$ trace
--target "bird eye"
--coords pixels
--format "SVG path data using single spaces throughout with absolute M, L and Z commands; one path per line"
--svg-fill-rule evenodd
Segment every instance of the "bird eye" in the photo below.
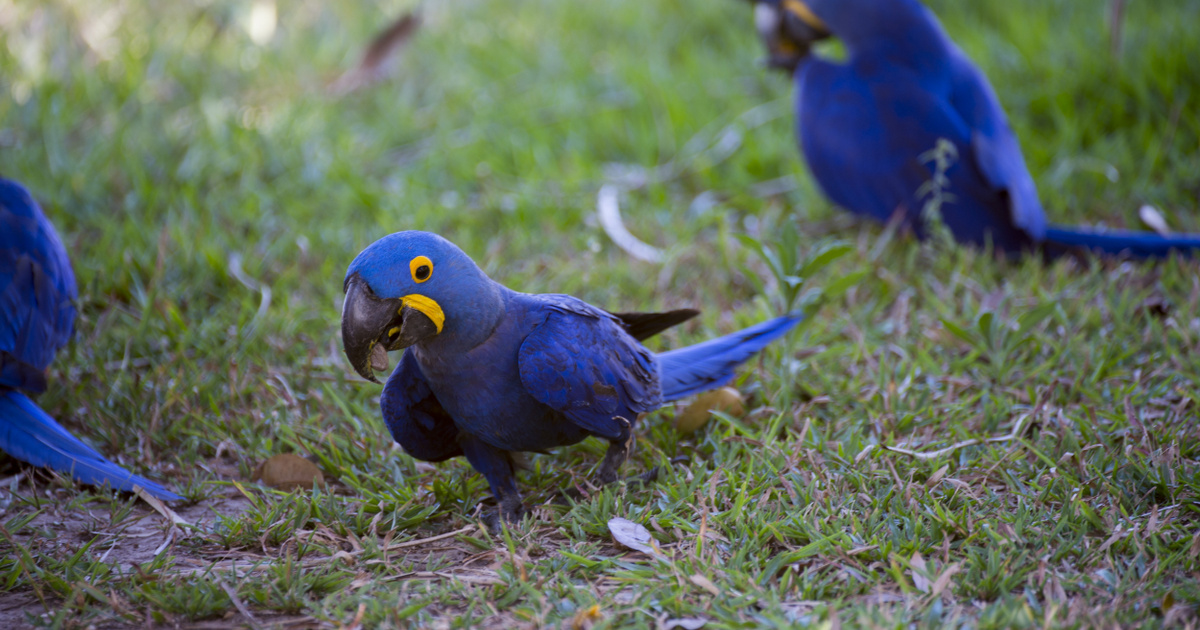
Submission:
M 421 283 L 429 279 L 432 273 L 433 267 L 432 261 L 427 256 L 418 256 L 410 261 L 410 271 L 414 282 Z

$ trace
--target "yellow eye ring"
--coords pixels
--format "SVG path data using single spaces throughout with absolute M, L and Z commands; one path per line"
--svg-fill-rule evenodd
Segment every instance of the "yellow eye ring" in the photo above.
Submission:
M 410 261 L 410 272 L 413 279 L 416 283 L 422 283 L 426 281 L 431 277 L 433 270 L 433 263 L 427 256 L 417 256 Z

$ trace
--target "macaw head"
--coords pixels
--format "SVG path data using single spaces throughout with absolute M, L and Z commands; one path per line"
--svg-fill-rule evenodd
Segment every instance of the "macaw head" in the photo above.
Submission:
M 459 343 L 468 343 L 489 334 L 503 309 L 498 286 L 459 248 L 442 237 L 427 232 L 405 231 L 385 236 L 364 249 L 350 264 L 344 283 L 345 297 L 341 321 L 344 351 L 356 371 L 366 379 L 377 382 L 373 370 L 387 368 L 387 351 L 405 348 L 417 344 L 436 344 L 440 347 L 452 347 Z
M 801 61 L 809 54 L 814 43 L 831 36 L 831 32 L 825 23 L 809 6 L 814 0 L 753 0 L 755 10 L 755 25 L 761 39 L 767 48 L 769 65 L 793 73 Z
M 768 49 L 770 65 L 792 72 L 810 52 L 813 44 L 828 37 L 837 37 L 851 50 L 865 48 L 881 42 L 887 45 L 902 44 L 901 52 L 911 56 L 919 56 L 931 50 L 941 50 L 944 44 L 934 15 L 918 0 L 751 0 L 755 5 L 756 28 Z

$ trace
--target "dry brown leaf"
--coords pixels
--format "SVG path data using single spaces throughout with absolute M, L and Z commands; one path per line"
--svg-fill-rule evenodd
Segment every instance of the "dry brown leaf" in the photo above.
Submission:
M 710 580 L 706 576 L 695 574 L 688 579 L 694 584 L 702 588 L 715 596 L 719 596 L 721 592 L 719 588 Z
M 332 563 L 343 563 L 348 566 L 352 566 L 356 564 L 356 558 L 354 554 L 343 550 L 339 550 L 327 559 Z
M 374 583 L 375 579 L 372 574 L 364 572 L 359 572 L 347 588 L 347 590 L 353 591 Z
M 1097 556 L 1102 555 L 1110 547 L 1118 541 L 1127 536 L 1132 530 L 1119 529 L 1114 530 L 1110 537 L 1104 541 L 1094 554 Z
M 724 387 L 701 394 L 678 415 L 675 420 L 675 427 L 680 433 L 689 434 L 694 432 L 705 425 L 711 416 L 711 411 L 719 411 L 735 417 L 741 417 L 745 412 L 745 405 L 739 392 L 731 387 Z
M 406 13 L 392 23 L 372 40 L 358 66 L 339 77 L 329 88 L 334 94 L 343 95 L 361 88 L 380 80 L 386 76 L 392 64 L 388 63 L 395 58 L 397 52 L 407 44 L 420 26 L 420 17 L 413 13 Z
M 926 483 L 926 487 L 929 489 L 933 488 L 944 478 L 948 471 L 949 465 L 947 464 L 936 471 L 929 479 Z
M 135 486 L 135 490 L 138 496 L 163 516 L 168 519 L 172 526 L 179 525 L 191 525 L 186 520 L 181 517 L 164 503 L 139 486 Z
M 958 563 L 952 563 L 944 569 L 931 586 L 930 595 L 933 598 L 940 597 L 942 593 L 946 591 L 947 588 L 952 586 L 951 578 L 955 574 L 960 571 Z
M 915 552 L 910 560 L 911 574 L 915 588 L 923 593 L 930 593 L 931 582 L 928 577 L 928 569 L 925 561 L 920 552 Z
M 654 556 L 660 555 L 654 540 L 647 529 L 641 525 L 620 517 L 616 517 L 608 521 L 607 525 L 615 540 L 622 545 L 631 549 Z
M 874 444 L 870 444 L 861 450 L 855 457 L 854 462 L 856 465 L 858 464 L 878 448 L 878 446 Z
M 251 627 L 257 627 L 258 623 L 255 617 L 239 597 L 236 590 L 223 581 L 218 579 L 218 585 L 222 588 L 236 608 L 246 619 L 250 623 Z
M 1144 537 L 1152 535 L 1157 532 L 1161 525 L 1159 518 L 1159 511 L 1157 505 L 1152 505 L 1149 519 L 1146 526 L 1143 531 Z
M 354 617 L 349 624 L 338 626 L 346 630 L 362 630 L 363 626 L 362 621 L 365 615 L 366 609 L 366 603 L 360 603 Z
M 360 63 L 360 71 L 371 72 L 377 71 L 398 48 L 409 41 L 420 25 L 420 19 L 416 14 L 408 13 L 401 16 L 373 39 Z
M 311 489 L 315 486 L 325 486 L 325 481 L 322 471 L 311 461 L 292 453 L 276 454 L 262 462 L 256 469 L 251 477 L 251 481 L 259 481 L 265 485 L 281 490 L 288 491 L 298 488 Z

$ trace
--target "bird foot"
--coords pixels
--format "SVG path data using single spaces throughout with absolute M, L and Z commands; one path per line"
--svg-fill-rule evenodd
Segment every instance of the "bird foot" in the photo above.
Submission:
M 511 525 L 517 525 L 528 513 L 523 504 L 518 501 L 502 501 L 499 507 L 494 511 L 490 511 L 484 514 L 482 518 L 484 524 L 492 534 L 498 534 L 506 524 Z
M 644 473 L 624 479 L 627 486 L 631 487 L 640 488 L 653 482 L 657 481 L 660 472 L 657 466 Z M 568 501 L 580 501 L 588 498 L 584 491 L 576 487 L 571 487 L 560 491 L 557 502 L 562 503 L 567 503 Z M 602 485 L 607 485 L 617 480 L 613 480 L 612 482 L 602 483 Z
M 627 485 L 638 485 L 643 486 L 648 485 L 657 481 L 659 474 L 659 468 L 656 466 L 642 474 L 626 479 Z

